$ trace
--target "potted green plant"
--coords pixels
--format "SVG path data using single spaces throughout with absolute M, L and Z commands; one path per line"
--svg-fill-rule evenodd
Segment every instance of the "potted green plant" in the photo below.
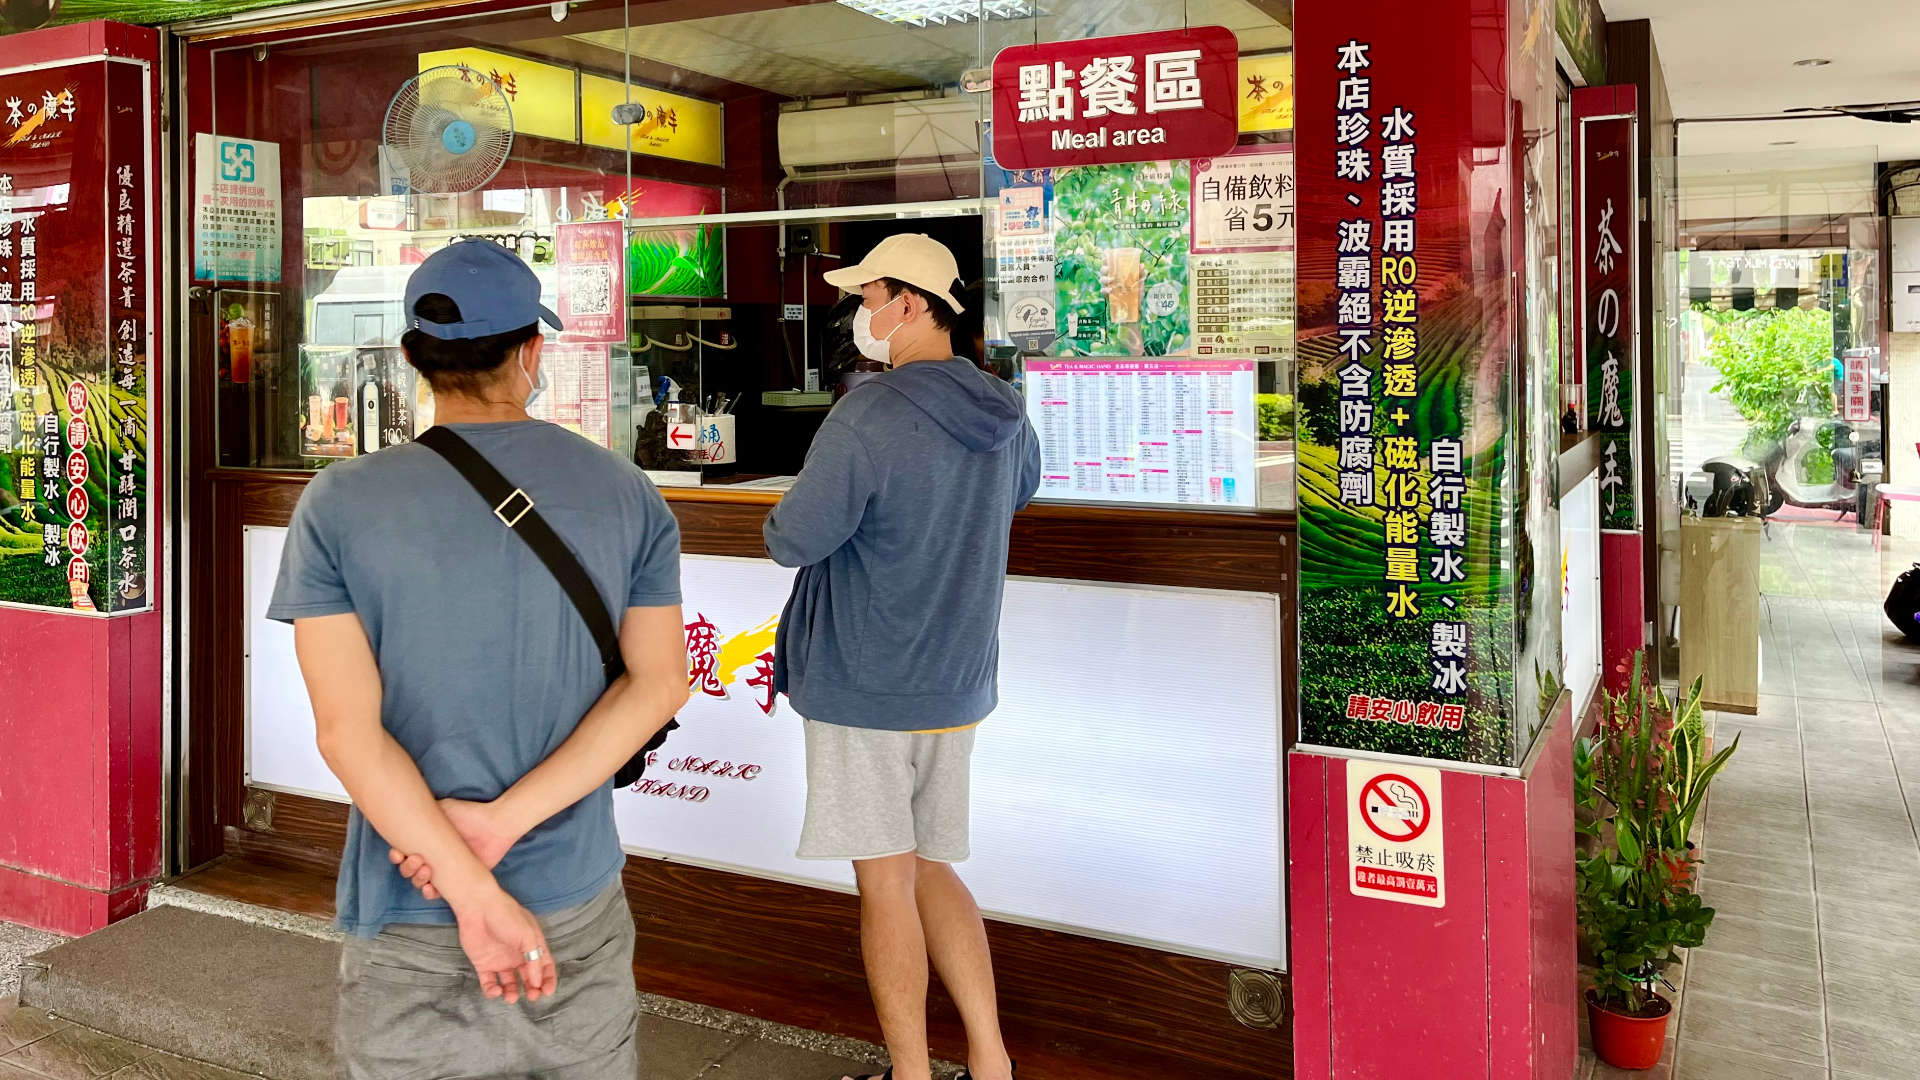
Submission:
M 1737 749 L 1738 739 L 1717 754 L 1709 754 L 1700 713 L 1698 681 L 1677 710 L 1660 689 L 1644 684 L 1642 656 L 1635 654 L 1627 692 L 1607 695 L 1599 732 L 1575 748 L 1575 792 L 1583 854 L 1577 861 L 1577 905 L 1580 942 L 1595 971 L 1586 999 L 1594 1048 L 1599 1058 L 1619 1068 L 1646 1069 L 1659 1064 L 1672 1004 L 1655 989 L 1665 968 L 1680 958 L 1677 950 L 1701 945 L 1714 914 L 1694 890 L 1695 855 L 1688 838 L 1711 781 Z

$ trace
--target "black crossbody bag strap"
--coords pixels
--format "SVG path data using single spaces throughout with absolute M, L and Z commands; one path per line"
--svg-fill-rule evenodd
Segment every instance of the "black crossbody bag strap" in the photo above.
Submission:
M 610 685 L 627 671 L 611 614 L 586 569 L 538 511 L 530 497 L 512 483 L 459 434 L 441 425 L 421 433 L 413 440 L 436 452 L 467 480 L 488 505 L 496 519 L 525 542 L 556 579 L 587 626 L 599 651 L 606 682 Z M 666 733 L 679 725 L 671 721 L 615 775 L 616 786 L 626 787 L 637 781 L 643 772 L 646 754 L 663 743 Z

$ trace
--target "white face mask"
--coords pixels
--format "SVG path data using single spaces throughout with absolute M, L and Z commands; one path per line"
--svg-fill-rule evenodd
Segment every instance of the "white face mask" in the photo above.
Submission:
M 863 356 L 882 363 L 890 363 L 890 339 L 904 323 L 898 324 L 885 339 L 875 338 L 871 330 L 872 319 L 880 311 L 904 298 L 905 293 L 877 309 L 867 309 L 864 305 L 855 311 L 852 323 L 852 332 L 856 347 Z
M 530 410 L 535 402 L 548 387 L 547 372 L 544 365 L 540 366 L 537 380 L 527 373 L 523 352 L 517 361 L 524 378 L 526 376 L 529 386 L 529 391 L 525 399 L 524 408 Z

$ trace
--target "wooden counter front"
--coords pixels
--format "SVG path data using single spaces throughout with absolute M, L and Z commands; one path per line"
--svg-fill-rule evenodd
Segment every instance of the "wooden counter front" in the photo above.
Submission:
M 1009 559 L 1010 575 L 1291 594 L 1297 518 L 1290 512 L 1212 511 L 1037 503 L 1015 515 Z M 684 553 L 753 558 L 767 557 L 760 533 L 763 520 L 781 496 L 775 490 L 704 487 L 661 489 L 680 524 Z M 214 472 L 215 502 L 238 514 L 238 526 L 286 526 L 310 473 L 222 470 Z
M 1037 502 L 1014 516 L 1009 559 L 1010 575 L 1275 593 L 1290 592 L 1295 519 L 1291 513 L 1143 509 Z M 684 553 L 765 558 L 760 528 L 768 512 L 779 500 L 779 492 L 710 487 L 661 490 L 680 522 Z

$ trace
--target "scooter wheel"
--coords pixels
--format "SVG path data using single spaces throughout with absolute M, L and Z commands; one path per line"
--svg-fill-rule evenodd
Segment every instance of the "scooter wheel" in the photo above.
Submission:
M 1770 485 L 1767 504 L 1763 516 L 1770 517 L 1779 512 L 1785 504 L 1784 494 L 1776 486 Z

